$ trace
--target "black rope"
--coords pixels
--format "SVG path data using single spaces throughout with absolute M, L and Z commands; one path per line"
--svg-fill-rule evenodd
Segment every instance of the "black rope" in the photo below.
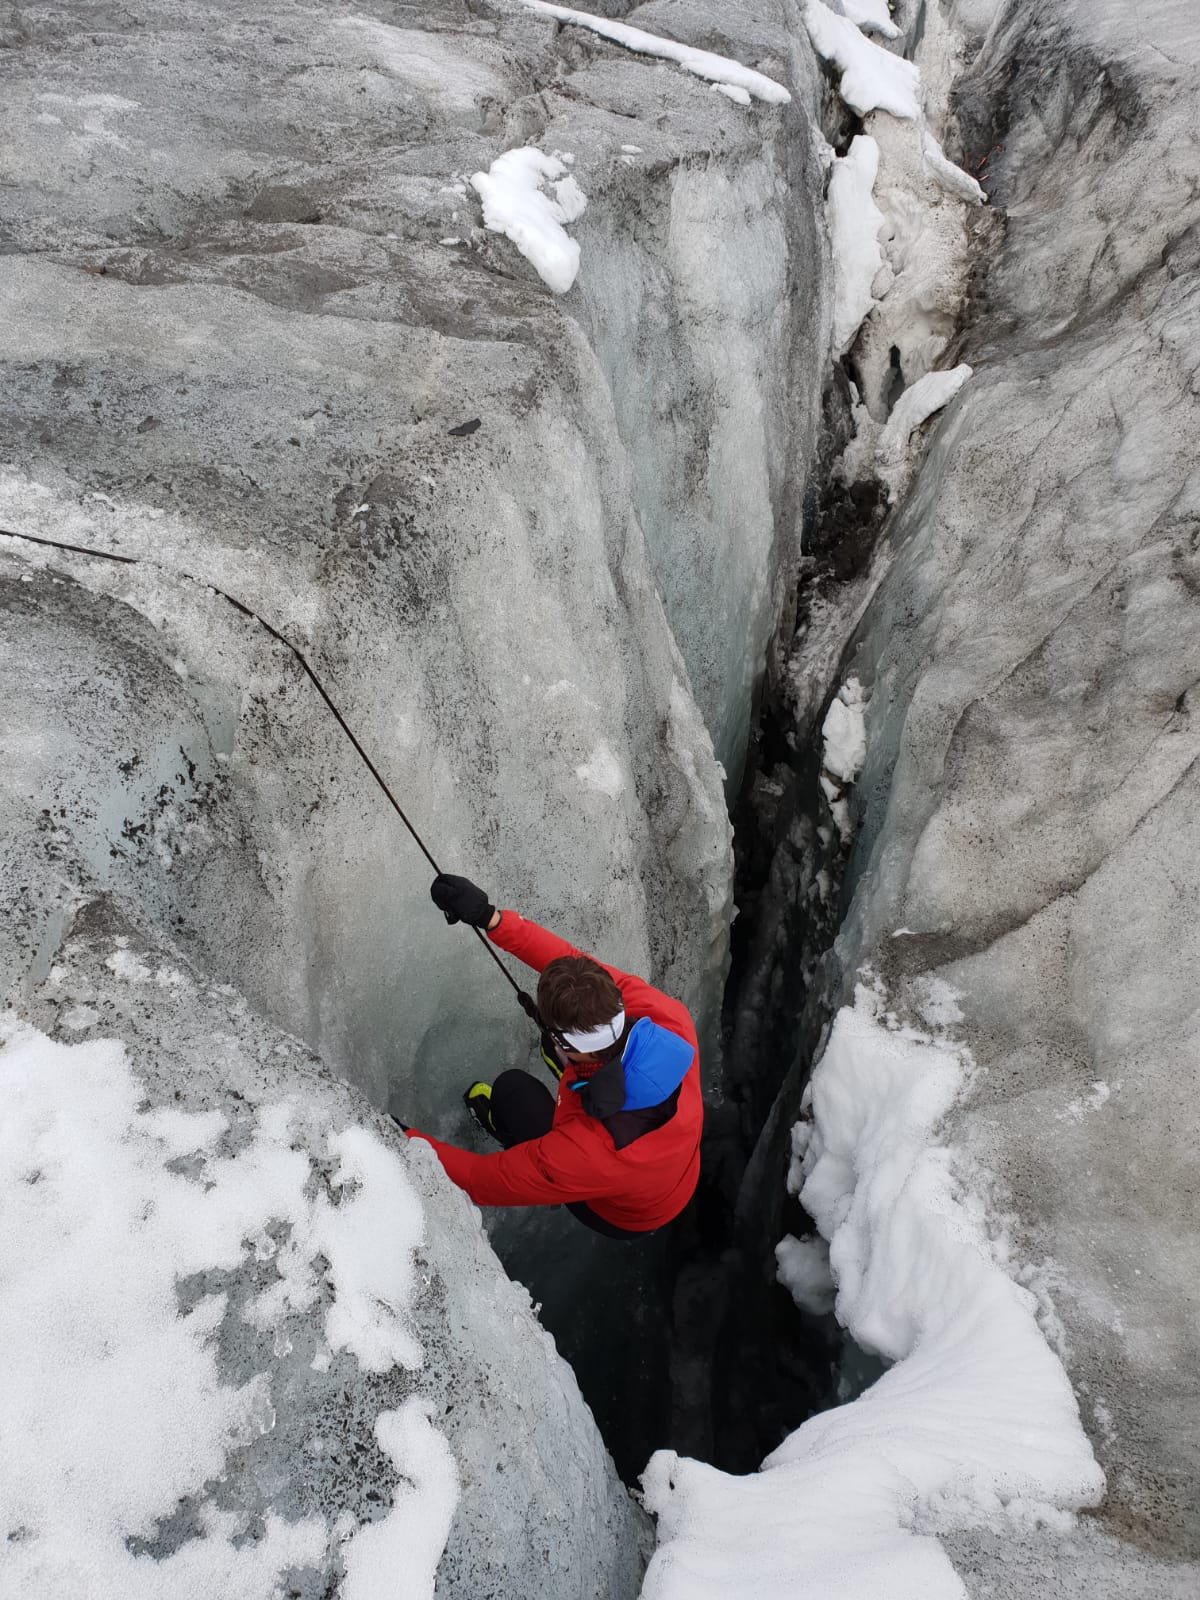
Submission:
M 190 581 L 211 589 L 243 615 L 257 623 L 294 656 L 436 874 L 440 875 L 441 869 L 423 839 L 299 648 L 254 610 L 213 583 L 145 560 L 0 528 L 0 536 L 127 565 L 145 564 L 171 577 Z M 533 998 L 521 988 L 481 929 L 473 926 L 473 932 L 513 989 L 522 1008 L 539 1027 L 540 1018 Z

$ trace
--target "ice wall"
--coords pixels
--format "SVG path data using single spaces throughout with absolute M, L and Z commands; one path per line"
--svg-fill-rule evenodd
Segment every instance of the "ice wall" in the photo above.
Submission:
M 811 124 L 818 77 L 794 6 L 647 6 L 630 20 L 738 60 L 709 79 L 539 15 L 514 0 L 371 10 L 300 5 L 109 6 L 103 3 L 0 20 L 5 199 L 0 267 L 0 527 L 124 555 L 123 566 L 0 539 L 3 998 L 64 1044 L 44 988 L 64 966 L 64 948 L 101 903 L 140 946 L 169 946 L 196 985 L 230 985 L 228 1037 L 282 1028 L 381 1109 L 461 1139 L 463 1081 L 532 1054 L 528 1027 L 472 938 L 438 919 L 427 901 L 428 868 L 287 650 L 209 587 L 233 593 L 301 647 L 442 863 L 478 876 L 497 896 L 685 997 L 713 1040 L 732 901 L 725 777 L 736 783 L 753 696 L 789 594 L 818 408 L 809 373 L 830 315 L 828 257 L 814 217 L 823 177 Z M 506 1237 L 552 1317 L 640 1361 L 614 1272 L 543 1217 Z M 630 1521 L 588 1423 L 566 1400 L 557 1431 L 611 1517 L 587 1562 L 567 1539 L 570 1582 L 628 1592 Z M 484 214 L 479 176 L 531 141 L 543 158 L 507 164 L 547 179 Z M 519 1493 L 536 1497 L 549 1442 L 516 1422 Z M 531 1593 L 520 1536 L 502 1586 Z M 167 1039 L 185 1072 L 195 1056 L 183 1035 Z
M 731 864 L 719 759 L 735 770 L 768 637 L 786 604 L 815 407 L 793 380 L 827 313 L 824 257 L 813 235 L 811 134 L 803 105 L 741 104 L 694 77 L 509 3 L 471 14 L 433 8 L 421 30 L 369 14 L 222 6 L 165 22 L 156 9 L 9 27 L 3 111 L 14 153 L 2 284 L 5 453 L 0 524 L 132 554 L 200 582 L 59 561 L 97 600 L 78 652 L 88 656 L 116 603 L 150 619 L 142 644 L 188 684 L 186 757 L 236 811 L 220 866 L 204 876 L 169 861 L 148 772 L 172 784 L 175 730 L 151 759 L 96 722 L 105 805 L 89 810 L 87 773 L 50 753 L 37 782 L 102 880 L 154 898 L 178 939 L 372 1095 L 447 1133 L 458 1124 L 457 1081 L 486 1038 L 486 1065 L 524 1053 L 529 1039 L 509 994 L 468 942 L 431 916 L 424 864 L 284 652 L 202 588 L 208 578 L 251 604 L 301 644 L 444 864 L 477 874 L 497 895 L 678 991 L 711 1020 L 725 957 Z M 577 288 L 560 301 L 510 240 L 487 228 L 469 178 L 527 140 L 561 152 L 588 207 L 572 225 L 584 259 Z M 743 18 L 735 7 L 717 41 L 782 77 L 810 59 L 776 7 Z M 677 32 L 712 35 L 710 12 L 671 8 Z M 57 915 L 53 892 L 29 910 L 38 943 Z M 42 558 L 6 546 L 9 575 Z M 741 272 L 714 271 L 714 248 Z
M 846 937 L 846 959 L 869 955 L 910 982 L 932 974 L 961 992 L 965 1034 L 982 1071 L 958 1135 L 999 1178 L 1029 1255 L 1049 1284 L 1081 1410 L 1109 1483 L 1103 1527 L 1172 1562 L 1157 1575 L 1163 1593 L 1187 1592 L 1197 1576 L 1195 1389 L 1196 1331 L 1189 1307 L 1200 1261 L 1181 1198 L 1196 1182 L 1195 1107 L 1184 1063 L 1196 1061 L 1194 896 L 1197 745 L 1191 702 L 1200 656 L 1195 588 L 1197 352 L 1195 75 L 1200 43 L 1194 7 L 1156 4 L 1133 21 L 1124 7 L 1008 6 L 996 21 L 961 97 L 979 147 L 988 139 L 994 198 L 1007 212 L 1006 242 L 984 278 L 982 314 L 969 346 L 976 372 L 925 468 L 933 483 L 900 525 L 896 563 L 864 628 L 861 658 L 875 686 L 857 898 Z
M 1079 1521 L 1025 1515 L 1006 1490 L 991 1506 L 981 1478 L 965 1497 L 924 1505 L 918 1473 L 905 1469 L 914 1529 L 941 1535 L 939 1592 L 1020 1597 L 1050 1582 L 1062 1595 L 1190 1596 L 1198 1583 L 1195 1244 L 1186 1198 L 1196 1187 L 1196 736 L 1192 709 L 1200 646 L 1196 591 L 1197 120 L 1199 34 L 1194 7 L 1014 3 L 956 8 L 977 28 L 954 102 L 966 166 L 981 177 L 1002 228 L 976 263 L 970 316 L 956 351 L 972 367 L 874 561 L 827 604 L 854 629 L 830 682 L 828 636 L 813 628 L 827 692 L 853 674 L 866 690 L 866 762 L 848 793 L 847 915 L 825 977 L 835 1008 L 867 965 L 885 998 L 887 1032 L 860 1060 L 878 1072 L 897 1054 L 897 1036 L 966 1052 L 961 1098 L 934 1133 L 931 1152 L 977 1220 L 951 1223 L 953 1204 L 933 1208 L 961 1239 L 984 1219 L 983 1252 L 1008 1262 L 1067 1372 L 1108 1491 L 1096 1513 Z M 843 1046 L 855 1012 L 841 1011 L 814 1083 L 813 1117 L 851 1184 L 822 1222 L 846 1284 L 845 1315 L 873 1343 L 883 1325 L 854 1296 L 896 1253 L 879 1244 L 903 1205 L 866 1232 L 851 1224 L 901 1158 L 897 1141 L 870 1147 L 871 1106 L 855 1103 L 861 1081 Z M 757 1202 L 778 1220 L 808 1055 L 782 1093 L 750 1174 Z M 774 1472 L 869 1417 L 895 1390 L 883 1383 L 844 1418 L 795 1435 L 742 1504 L 768 1501 Z M 714 1486 L 683 1466 L 673 1485 L 715 1527 Z M 920 1369 L 902 1360 L 888 1376 L 899 1387 Z M 674 1577 L 669 1552 L 658 1568 L 663 1594 Z M 980 1339 L 965 1317 L 960 1358 Z M 912 1280 L 926 1283 L 933 1259 L 923 1253 Z M 810 695 L 802 684 L 796 698 L 812 726 Z M 950 1384 L 963 1367 L 947 1359 L 940 1377 Z M 1014 1408 L 994 1420 L 997 1447 Z M 810 864 L 798 891 L 818 893 Z

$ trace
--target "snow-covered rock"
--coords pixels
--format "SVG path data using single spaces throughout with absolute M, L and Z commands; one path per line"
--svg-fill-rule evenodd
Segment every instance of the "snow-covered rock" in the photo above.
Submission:
M 447 1182 L 434 1158 L 323 1068 L 299 1042 L 261 1022 L 230 987 L 205 982 L 175 949 L 146 945 L 103 897 L 82 907 L 48 974 L 0 1024 L 0 1089 L 7 1109 L 0 1132 L 0 1318 L 6 1362 L 0 1575 L 5 1592 L 34 1598 L 83 1591 L 96 1600 L 223 1593 L 247 1600 L 284 1593 L 362 1600 L 438 1595 L 635 1596 L 641 1577 L 643 1520 L 617 1479 L 572 1374 L 535 1318 L 526 1292 L 504 1278 L 471 1206 Z

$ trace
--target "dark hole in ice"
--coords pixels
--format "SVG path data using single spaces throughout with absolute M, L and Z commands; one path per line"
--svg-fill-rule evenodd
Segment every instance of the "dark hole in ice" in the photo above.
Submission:
M 901 354 L 899 348 L 893 344 L 890 350 L 889 356 L 890 366 L 890 374 L 888 386 L 884 396 L 884 401 L 889 414 L 906 388 L 901 363 Z
M 815 839 L 817 759 L 814 751 L 795 753 L 786 718 L 767 709 L 756 731 L 753 756 L 735 812 L 738 917 L 723 1019 L 724 1079 L 720 1096 L 708 1095 L 700 1188 L 683 1217 L 644 1243 L 614 1242 L 590 1234 L 563 1211 L 492 1213 L 492 1241 L 511 1275 L 527 1286 L 562 1356 L 570 1362 L 620 1474 L 633 1485 L 656 1449 L 669 1448 L 735 1472 L 755 1471 L 764 1457 L 807 1418 L 860 1392 L 881 1368 L 849 1342 L 833 1316 L 804 1313 L 775 1278 L 774 1246 L 783 1235 L 813 1233 L 813 1225 L 785 1190 L 786 1156 L 781 1156 L 744 1185 L 747 1169 L 778 1089 L 794 1060 L 810 1056 L 826 1014 L 798 977 L 836 932 L 836 904 L 830 907 L 828 926 L 813 927 L 809 913 L 798 906 L 774 955 L 774 982 L 763 987 L 755 935 L 767 881 L 784 819 L 757 804 L 762 777 L 788 767 L 792 777 L 780 806 L 813 811 L 799 826 Z M 770 996 L 747 1029 L 743 1018 L 762 990 Z

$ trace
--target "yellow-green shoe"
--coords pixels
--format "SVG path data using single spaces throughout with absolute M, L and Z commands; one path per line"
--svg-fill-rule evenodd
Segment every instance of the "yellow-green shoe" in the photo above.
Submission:
M 492 1086 L 484 1081 L 476 1081 L 469 1086 L 463 1097 L 464 1103 L 481 1128 L 493 1137 L 497 1137 L 491 1114 L 491 1102 Z

